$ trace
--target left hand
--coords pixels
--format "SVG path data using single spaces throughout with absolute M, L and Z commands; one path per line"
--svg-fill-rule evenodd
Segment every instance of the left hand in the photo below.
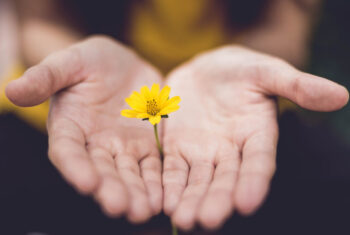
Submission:
M 282 60 L 240 47 L 227 46 L 201 55 L 176 70 L 169 76 L 168 81 L 173 93 L 180 96 L 182 100 L 180 110 L 164 123 L 164 151 L 165 155 L 163 176 L 164 196 L 164 211 L 171 216 L 175 225 L 182 229 L 191 229 L 197 221 L 207 228 L 213 229 L 221 225 L 235 208 L 244 216 L 256 211 L 263 202 L 268 192 L 270 182 L 276 169 L 276 149 L 278 138 L 277 109 L 275 96 L 284 96 L 304 108 L 319 111 L 332 111 L 342 108 L 348 101 L 348 92 L 344 87 L 325 79 L 299 71 Z

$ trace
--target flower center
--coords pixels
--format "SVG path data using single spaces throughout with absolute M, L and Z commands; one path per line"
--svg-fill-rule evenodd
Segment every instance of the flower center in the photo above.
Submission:
M 151 99 L 153 100 L 148 100 L 147 103 L 147 113 L 153 116 L 154 116 L 160 111 L 158 107 L 158 105 L 155 99 Z

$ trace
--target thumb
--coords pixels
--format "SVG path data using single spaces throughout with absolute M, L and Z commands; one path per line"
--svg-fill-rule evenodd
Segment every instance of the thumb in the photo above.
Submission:
M 58 91 L 65 88 L 80 82 L 83 77 L 80 73 L 83 69 L 79 48 L 75 47 L 71 47 L 71 48 L 58 52 L 52 54 L 45 59 L 39 64 L 27 70 L 20 78 L 9 83 L 6 88 L 5 92 L 10 101 L 19 106 L 24 106 L 24 107 L 37 105 L 43 102 Z
M 302 72 L 287 64 L 283 64 L 282 66 L 275 66 L 267 69 L 266 79 L 261 83 L 262 87 L 271 95 L 276 95 L 284 97 L 294 102 L 304 108 L 315 111 L 334 111 L 339 109 L 346 105 L 349 99 L 349 94 L 346 88 L 334 82 L 321 77 Z

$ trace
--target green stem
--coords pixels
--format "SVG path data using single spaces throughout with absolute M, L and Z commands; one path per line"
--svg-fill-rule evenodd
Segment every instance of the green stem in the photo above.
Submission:
M 159 140 L 158 133 L 157 123 L 156 125 L 155 123 L 154 127 L 154 131 L 157 144 L 158 149 L 161 156 L 163 157 L 163 150 Z
M 172 223 L 171 222 L 172 226 L 172 235 L 178 235 L 178 232 L 176 226 Z
M 154 127 L 154 131 L 157 144 L 158 149 L 161 156 L 161 157 L 165 156 L 163 154 L 163 150 L 159 140 L 158 131 L 157 124 L 155 124 Z M 172 235 L 178 235 L 178 232 L 176 226 L 172 223 L 171 222 L 172 228 Z

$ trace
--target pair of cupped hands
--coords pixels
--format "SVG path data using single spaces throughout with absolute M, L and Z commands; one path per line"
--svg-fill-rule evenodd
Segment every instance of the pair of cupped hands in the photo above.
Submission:
M 246 216 L 256 211 L 263 202 L 268 192 L 270 182 L 276 169 L 276 150 L 278 135 L 276 96 L 282 96 L 307 109 L 318 111 L 332 111 L 342 108 L 348 101 L 348 93 L 345 88 L 331 81 L 298 70 L 280 59 L 238 46 L 226 46 L 200 54 L 174 70 L 164 79 L 159 72 L 130 49 L 113 40 L 103 36 L 95 36 L 49 56 L 39 64 L 27 70 L 21 78 L 10 83 L 6 89 L 7 96 L 15 104 L 21 106 L 37 105 L 52 97 L 47 125 L 49 140 L 49 158 L 66 180 L 81 193 L 93 196 L 105 213 L 111 216 L 126 215 L 129 220 L 136 223 L 145 221 L 162 210 L 171 217 L 174 224 L 184 230 L 191 229 L 197 221 L 206 228 L 213 229 L 219 227 L 235 210 Z M 152 126 L 149 122 L 122 117 L 119 112 L 127 107 L 124 99 L 145 85 L 150 86 L 154 83 L 171 86 L 171 96 L 181 96 L 180 109 L 167 119 L 163 119 L 159 125 L 161 141 L 164 149 L 164 159 L 158 152 Z

